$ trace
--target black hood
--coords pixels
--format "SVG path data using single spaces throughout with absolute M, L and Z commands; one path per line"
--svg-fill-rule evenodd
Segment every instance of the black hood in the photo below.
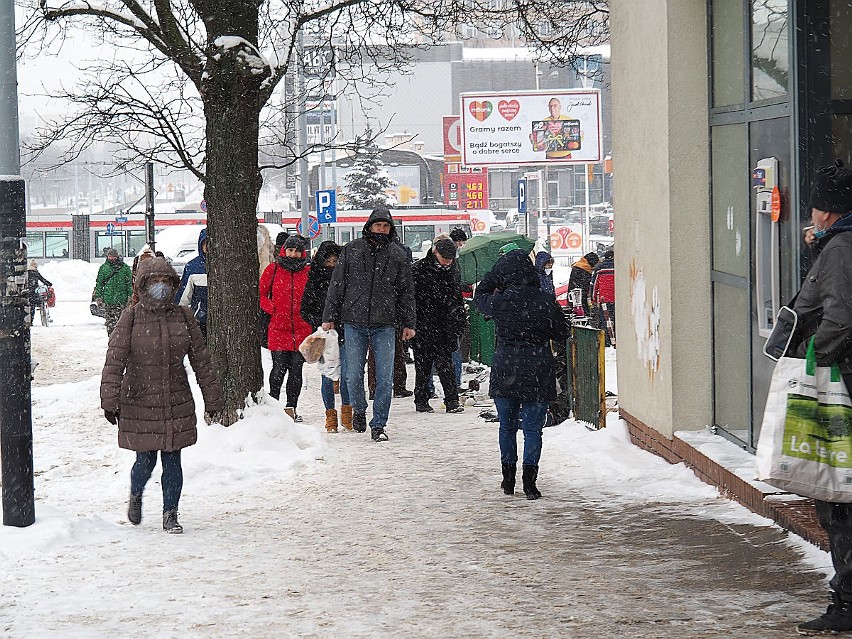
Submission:
M 514 250 L 506 254 L 500 258 L 492 269 L 497 276 L 502 286 L 515 285 L 539 287 L 539 279 L 535 267 L 529 258 L 528 254 L 521 250 Z
M 362 231 L 362 235 L 366 237 L 373 234 L 370 228 L 373 223 L 377 221 L 386 221 L 390 223 L 391 227 L 389 236 L 391 240 L 395 240 L 398 236 L 395 227 L 395 223 L 391 215 L 389 210 L 383 207 L 378 207 L 373 210 L 365 224 Z
M 341 252 L 342 248 L 333 241 L 328 240 L 322 242 L 317 249 L 312 262 L 312 267 L 323 267 L 326 259 L 331 256 L 339 256 Z

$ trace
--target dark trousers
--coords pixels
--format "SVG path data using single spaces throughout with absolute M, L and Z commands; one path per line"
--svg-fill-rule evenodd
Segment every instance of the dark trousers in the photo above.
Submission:
M 299 351 L 271 351 L 273 365 L 269 376 L 270 396 L 279 400 L 282 385 L 286 375 L 287 379 L 286 390 L 286 406 L 296 408 L 302 385 L 302 369 L 305 360 Z
M 597 326 L 595 327 L 605 331 L 605 346 L 612 346 L 616 345 L 615 332 L 616 311 L 614 302 L 608 302 L 597 305 Z M 606 308 L 606 313 L 604 310 L 604 305 Z M 607 315 L 609 319 L 607 323 Z
M 394 356 L 393 391 L 405 390 L 407 385 L 407 374 L 405 358 L 405 347 L 402 340 L 402 331 L 397 328 Z M 371 347 L 368 352 L 368 388 L 370 397 L 375 396 L 376 382 L 375 359 Z
M 442 350 L 436 349 L 415 347 L 414 351 L 415 373 L 415 381 L 414 398 L 416 404 L 427 404 L 430 397 L 429 383 L 431 379 L 433 364 L 437 372 L 441 385 L 444 391 L 446 407 L 459 404 L 458 390 L 452 358 L 452 352 L 447 349 Z
M 171 452 L 160 451 L 162 466 L 162 475 L 161 480 L 163 495 L 163 512 L 177 509 L 182 490 L 183 480 L 181 461 L 181 450 Z M 131 494 L 136 495 L 142 494 L 156 464 L 158 451 L 136 452 L 137 458 L 131 470 Z
M 840 598 L 844 603 L 852 603 L 852 503 L 835 503 L 816 500 L 816 512 L 820 525 L 828 535 L 830 546 L 830 552 L 835 574 L 830 583 L 831 588 Z

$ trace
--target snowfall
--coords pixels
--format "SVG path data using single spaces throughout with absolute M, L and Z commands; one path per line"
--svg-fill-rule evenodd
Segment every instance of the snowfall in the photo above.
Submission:
M 386 443 L 371 443 L 368 434 L 325 434 L 316 368 L 308 364 L 299 409 L 305 423 L 293 423 L 274 399 L 247 408 L 243 419 L 230 428 L 203 424 L 201 395 L 195 387 L 199 426 L 198 444 L 183 451 L 184 488 L 179 510 L 184 535 L 163 533 L 158 467 L 145 492 L 142 524 L 134 527 L 125 518 L 132 453 L 118 448 L 116 432 L 99 409 L 99 386 L 107 339 L 102 319 L 89 315 L 88 305 L 98 264 L 69 261 L 42 263 L 40 272 L 53 283 L 58 300 L 50 327 L 32 326 L 32 359 L 37 362 L 32 389 L 36 522 L 28 528 L 0 527 L 0 636 L 17 638 L 174 637 L 608 637 L 731 636 L 786 637 L 795 622 L 819 612 L 830 571 L 829 555 L 725 498 L 682 465 L 671 465 L 631 444 L 624 424 L 611 412 L 605 429 L 593 431 L 571 420 L 545 431 L 537 502 L 501 494 L 497 425 L 478 416 L 488 397 L 471 398 L 463 415 L 445 415 L 435 399 L 436 414 L 417 414 L 410 398 L 393 400 Z M 607 387 L 615 392 L 615 350 L 607 354 Z M 262 352 L 267 375 L 271 362 L 267 351 Z

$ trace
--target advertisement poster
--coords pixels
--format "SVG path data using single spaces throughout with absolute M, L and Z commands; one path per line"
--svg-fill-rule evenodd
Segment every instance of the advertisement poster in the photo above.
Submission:
M 409 205 L 420 205 L 422 202 L 420 190 L 421 168 L 415 165 L 400 165 L 396 166 L 386 165 L 383 168 L 390 178 L 398 184 L 394 187 L 390 188 L 386 192 L 396 198 L 394 205 L 404 206 Z M 341 205 L 345 204 L 346 182 L 344 178 L 351 168 L 338 167 L 337 172 L 337 187 Z M 329 166 L 325 166 L 325 188 L 333 188 L 333 169 Z
M 602 153 L 600 93 L 596 90 L 580 89 L 574 90 L 501 93 L 470 93 L 461 95 L 462 164 L 466 166 L 486 166 L 600 163 L 603 159 Z
M 550 243 L 550 247 L 552 254 L 572 254 L 581 255 L 583 252 L 583 226 L 578 224 L 558 227 L 551 227 Z
M 453 205 L 460 210 L 465 210 L 488 209 L 488 180 L 487 169 L 458 172 L 458 165 L 445 165 L 444 184 L 443 190 L 445 204 Z

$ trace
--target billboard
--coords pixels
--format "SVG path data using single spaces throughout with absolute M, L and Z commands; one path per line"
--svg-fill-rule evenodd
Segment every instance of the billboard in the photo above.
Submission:
M 462 164 L 466 166 L 489 166 L 599 163 L 603 161 L 600 92 L 589 89 L 502 93 L 469 93 L 461 95 Z
M 421 167 L 414 165 L 383 165 L 383 169 L 392 180 L 397 183 L 394 187 L 387 189 L 386 193 L 396 198 L 394 205 L 419 205 L 423 202 L 420 191 Z M 344 178 L 354 167 L 337 167 L 337 186 L 341 205 L 345 204 L 346 182 Z M 330 165 L 326 165 L 324 174 L 326 187 L 331 189 L 335 186 L 333 178 L 334 170 Z
M 452 116 L 443 116 L 442 120 L 443 130 L 443 136 L 444 158 L 445 163 L 459 163 L 461 160 L 461 143 L 460 116 L 454 115 Z

